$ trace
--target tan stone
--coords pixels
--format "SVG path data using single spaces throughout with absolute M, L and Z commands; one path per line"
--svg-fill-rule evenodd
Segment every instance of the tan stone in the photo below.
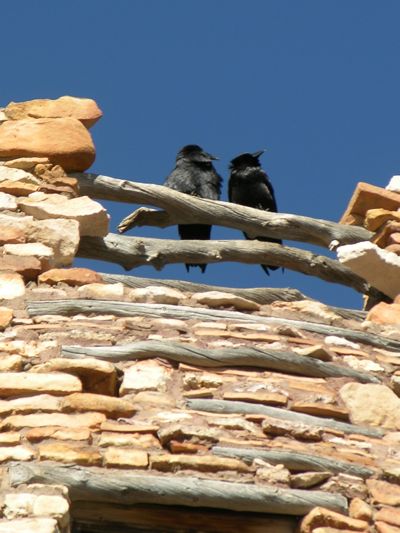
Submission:
M 93 411 L 105 413 L 109 418 L 129 417 L 133 415 L 137 410 L 132 403 L 122 399 L 99 394 L 87 393 L 76 393 L 65 397 L 63 403 L 63 411 L 68 412 L 72 412 L 76 411 L 81 412 Z
M 20 518 L 22 519 L 8 520 L 0 520 L 0 533 L 59 533 L 59 529 L 58 527 L 57 520 L 53 518 Z
M 334 352 L 327 347 L 321 344 L 316 344 L 318 345 L 303 347 L 305 348 L 295 348 L 294 351 L 300 355 L 302 355 L 318 359 L 324 361 L 328 362 L 334 360 Z
M 273 465 L 268 465 L 266 466 L 262 466 L 259 468 L 257 468 L 256 475 L 258 479 L 268 483 L 272 485 L 288 485 L 290 480 L 290 472 L 283 464 Z
M 2 299 L 9 300 L 20 297 L 25 295 L 25 285 L 22 277 L 20 274 L 13 272 L 0 272 L 0 300 Z
M 48 118 L 61 118 L 70 117 L 79 120 L 85 127 L 90 128 L 102 117 L 102 112 L 97 105 L 95 100 L 87 98 L 81 98 L 70 96 L 63 96 L 56 99 L 38 99 L 21 102 L 11 102 L 4 108 L 4 112 L 7 118 L 13 120 L 29 119 Z
M 400 533 L 400 528 L 388 524 L 384 522 L 378 521 L 375 522 L 376 533 Z
M 373 500 L 372 504 L 373 503 L 377 503 L 385 505 L 391 505 L 396 506 L 400 505 L 400 486 L 384 481 L 372 479 L 368 479 L 366 482 L 369 492 Z
M 69 530 L 69 503 L 67 499 L 60 495 L 51 495 L 43 494 L 37 496 L 34 502 L 32 511 L 34 516 L 50 516 L 57 519 L 60 525 L 68 530 Z
M 159 426 L 154 424 L 150 424 L 138 422 L 127 423 L 112 421 L 114 420 L 108 420 L 101 424 L 101 430 L 107 432 L 116 432 L 127 433 L 144 434 L 148 433 L 155 434 L 159 430 Z
M 374 520 L 379 521 L 385 522 L 392 525 L 400 527 L 400 510 L 392 507 L 383 507 L 376 512 L 374 516 Z
M 30 460 L 35 456 L 35 452 L 30 448 L 26 446 L 21 445 L 11 446 L 12 447 L 2 446 L 0 448 L 0 463 L 13 460 L 16 461 L 26 461 Z
M 1 422 L 0 427 L 3 430 L 52 426 L 57 426 L 69 428 L 90 427 L 97 427 L 106 419 L 105 415 L 102 413 L 89 412 L 91 413 L 79 414 L 66 414 L 60 413 L 20 415 L 13 415 L 6 418 Z
M 183 385 L 185 390 L 199 389 L 204 388 L 217 388 L 223 385 L 223 379 L 219 375 L 210 373 L 198 372 L 185 372 L 183 375 Z
M 140 450 L 125 448 L 112 447 L 108 447 L 105 451 L 103 456 L 104 458 L 104 465 L 112 467 L 124 467 L 143 468 L 147 468 L 149 461 L 147 452 Z
M 2 432 L 4 433 L 0 433 L 0 444 L 1 446 L 6 445 L 15 445 L 19 444 L 21 440 L 21 436 L 20 433 L 16 432 Z
M 5 307 L 0 307 L 0 330 L 3 330 L 9 326 L 12 320 L 13 316 L 13 310 L 9 308 Z M 0 361 L 0 372 L 1 370 L 1 359 Z
M 46 157 L 54 164 L 59 164 L 67 171 L 85 171 L 95 160 L 95 149 L 91 136 L 84 126 L 75 118 L 60 118 L 48 119 L 44 118 L 35 120 L 24 119 L 20 120 L 8 120 L 0 125 L 0 156 L 14 159 L 21 156 Z
M 91 283 L 97 283 L 102 281 L 102 277 L 95 271 L 85 268 L 70 268 L 68 269 L 52 269 L 40 275 L 38 279 L 39 283 L 45 283 L 49 285 L 54 285 L 61 282 L 71 286 L 79 286 Z
M 0 192 L 0 211 L 16 211 L 18 207 L 17 204 L 16 198 L 14 196 L 4 192 Z
M 264 433 L 273 436 L 291 436 L 298 440 L 313 441 L 317 442 L 322 440 L 323 431 L 323 427 L 315 427 L 302 424 L 296 424 L 289 421 L 276 419 L 271 417 L 265 417 L 261 424 Z
M 23 230 L 21 229 L 9 227 L 3 227 L 0 222 L 0 245 L 9 244 L 20 244 L 26 242 L 25 234 Z
M 0 184 L 0 190 L 2 193 L 18 197 L 24 197 L 28 196 L 32 193 L 38 191 L 40 185 L 35 185 L 30 183 L 26 183 L 21 181 L 2 181 Z
M 21 372 L 23 365 L 23 359 L 20 355 L 14 354 L 16 355 L 5 355 L 0 358 L 0 372 Z
M 357 531 L 366 532 L 368 529 L 368 523 L 364 521 L 351 518 L 325 508 L 320 507 L 316 507 L 310 511 L 303 519 L 300 526 L 300 533 L 310 533 L 315 532 L 315 529 L 319 527 L 331 527 L 343 530 Z
M 45 245 L 41 243 L 32 243 L 14 244 L 8 244 L 4 245 L 4 252 L 9 255 L 20 258 L 23 257 L 35 257 L 40 260 L 41 264 L 43 268 L 47 268 L 53 265 L 54 254 L 52 249 Z
M 373 512 L 372 508 L 368 503 L 363 500 L 359 498 L 355 498 L 351 500 L 349 507 L 349 513 L 350 517 L 357 519 L 362 520 L 369 522 L 372 520 Z
M 138 302 L 142 302 L 155 303 L 175 305 L 179 304 L 180 300 L 184 299 L 185 295 L 179 290 L 167 287 L 157 286 L 150 286 L 143 288 L 131 289 L 128 293 L 129 298 L 133 301 Z
M 213 308 L 218 307 L 234 307 L 235 309 L 242 310 L 255 311 L 260 309 L 260 305 L 253 301 L 228 293 L 217 291 L 206 291 L 208 292 L 197 293 L 193 294 L 191 298 L 197 303 Z
M 36 394 L 33 396 L 23 397 L 14 399 L 0 400 L 0 415 L 3 417 L 10 414 L 25 414 L 37 412 L 48 412 L 61 411 L 61 398 L 46 394 Z
M 22 395 L 24 396 L 36 393 L 45 393 L 57 395 L 63 395 L 75 392 L 79 392 L 83 389 L 80 380 L 74 376 L 67 374 L 58 373 L 40 374 L 13 372 L 4 372 L 0 374 L 0 397 L 6 397 Z
M 82 196 L 75 198 L 66 198 L 65 196 L 56 194 L 46 194 L 41 192 L 32 194 L 27 198 L 18 199 L 18 205 L 21 210 L 28 215 L 34 216 L 37 219 L 69 219 L 76 220 L 79 224 L 80 236 L 92 236 L 103 237 L 108 234 L 109 216 L 106 210 L 100 203 L 90 199 L 88 196 Z
M 98 444 L 99 447 L 117 446 L 120 447 L 128 447 L 144 449 L 160 449 L 161 445 L 158 439 L 153 434 L 132 434 L 112 432 L 102 432 Z
M 218 442 L 221 433 L 219 429 L 200 427 L 188 424 L 184 424 L 181 422 L 163 426 L 157 433 L 159 439 L 164 446 L 172 440 L 185 440 L 200 441 L 198 440 L 214 443 Z
M 15 182 L 34 185 L 39 186 L 41 181 L 35 176 L 31 173 L 17 168 L 10 168 L 6 166 L 0 166 L 0 183 L 6 182 L 7 183 L 11 183 Z
M 117 379 L 116 369 L 112 363 L 91 358 L 79 359 L 54 358 L 43 364 L 34 366 L 30 371 L 32 373 L 41 373 L 62 372 L 74 375 L 78 377 L 82 383 L 83 391 L 94 393 L 114 396 L 116 391 Z
M 380 187 L 374 186 L 363 182 L 359 182 L 348 205 L 348 206 L 340 221 L 341 224 L 347 224 L 351 223 L 350 217 L 351 215 L 363 218 L 364 220 L 367 210 L 374 208 L 382 208 L 391 211 L 397 210 L 400 206 L 400 195 L 396 193 L 386 190 Z
M 350 413 L 350 419 L 352 423 L 360 425 L 366 425 L 377 426 L 387 429 L 400 429 L 400 400 L 392 390 L 385 385 L 373 384 L 361 384 L 353 382 L 344 385 L 340 390 L 340 395 Z M 373 402 L 370 401 L 373 397 Z
M 150 464 L 152 469 L 163 471 L 174 471 L 184 469 L 196 470 L 206 472 L 216 472 L 225 470 L 230 471 L 245 472 L 249 472 L 252 470 L 242 461 L 237 459 L 218 457 L 211 455 L 207 455 L 199 456 L 195 455 L 179 454 L 172 455 L 164 454 L 150 454 Z
M 36 279 L 38 275 L 42 272 L 42 264 L 40 260 L 36 257 L 31 256 L 27 257 L 21 257 L 6 255 L 4 256 L 0 256 L 0 271 L 10 271 L 22 276 L 25 281 L 31 281 Z
M 59 462 L 76 464 L 88 466 L 93 466 L 100 465 L 102 461 L 100 453 L 95 448 L 72 445 L 61 443 L 46 443 L 38 445 L 40 460 L 50 460 Z
M 308 488 L 313 487 L 320 484 L 328 479 L 332 476 L 332 472 L 301 472 L 303 473 L 295 474 L 290 476 L 290 486 L 293 488 L 304 489 Z
M 112 300 L 119 300 L 123 298 L 124 292 L 124 285 L 121 283 L 113 283 L 109 284 L 103 283 L 94 283 L 90 284 L 84 285 L 78 288 L 78 293 L 80 298 Z
M 28 493 L 10 493 L 5 495 L 4 500 L 4 504 L 3 515 L 9 520 L 25 517 L 31 515 L 34 501 L 36 499 L 36 495 Z
M 400 213 L 398 212 L 380 208 L 372 208 L 367 211 L 365 216 L 364 225 L 367 229 L 371 231 L 375 231 L 385 224 L 389 221 L 400 222 Z
M 53 427 L 45 427 L 35 428 L 28 430 L 25 434 L 25 438 L 31 442 L 39 442 L 46 439 L 51 438 L 59 440 L 85 441 L 89 441 L 91 434 L 89 429 L 85 428 L 60 428 L 52 426 Z
M 49 164 L 50 162 L 47 157 L 22 157 L 3 162 L 5 167 L 23 169 L 21 170 L 31 171 L 37 166 L 35 165 L 44 164 Z
M 171 374 L 171 370 L 168 369 L 163 365 L 154 360 L 150 360 L 137 361 L 124 369 L 124 375 L 120 390 L 120 395 L 123 396 L 132 392 L 147 391 L 158 391 L 162 392 L 166 390 L 167 384 Z
M 293 402 L 291 406 L 291 411 L 299 412 L 321 417 L 330 417 L 342 420 L 348 421 L 349 417 L 349 412 L 347 409 L 331 404 L 327 404 L 320 402 Z
M 226 400 L 241 401 L 253 403 L 257 403 L 269 405 L 283 406 L 287 405 L 288 400 L 287 396 L 278 393 L 256 392 L 227 392 L 223 394 L 223 399 Z
M 380 324 L 400 324 L 400 303 L 394 303 L 390 304 L 383 302 L 379 302 L 378 304 L 371 308 L 367 315 L 366 320 L 374 322 Z

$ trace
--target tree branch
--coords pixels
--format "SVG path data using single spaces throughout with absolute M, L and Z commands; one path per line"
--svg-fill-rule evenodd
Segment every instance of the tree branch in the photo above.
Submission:
M 366 282 L 337 261 L 302 250 L 265 242 L 257 241 L 189 241 L 127 237 L 109 233 L 105 238 L 89 237 L 82 237 L 80 243 L 77 256 L 89 259 L 98 259 L 119 264 L 128 270 L 143 265 L 151 265 L 158 270 L 162 269 L 166 264 L 177 263 L 197 263 L 201 264 L 230 261 L 234 261 L 252 264 L 267 264 L 279 266 L 319 278 L 333 283 L 337 283 L 350 287 L 363 294 L 372 294 L 376 295 L 377 291 L 369 286 Z
M 147 184 L 118 179 L 91 173 L 76 173 L 72 175 L 78 179 L 81 193 L 95 198 L 123 202 L 156 206 L 168 212 L 168 217 L 164 215 L 150 215 L 161 224 L 182 223 L 198 223 L 219 225 L 244 231 L 249 234 L 306 242 L 326 247 L 334 240 L 338 240 L 341 245 L 370 240 L 373 234 L 362 227 L 342 225 L 332 222 L 298 215 L 267 212 L 227 202 L 220 202 L 198 198 L 178 192 L 160 185 Z

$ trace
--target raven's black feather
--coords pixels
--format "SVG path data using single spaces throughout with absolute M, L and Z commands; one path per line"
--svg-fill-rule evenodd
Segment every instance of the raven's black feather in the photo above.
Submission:
M 273 188 L 268 176 L 261 166 L 259 158 L 263 151 L 252 153 L 244 153 L 236 157 L 231 161 L 230 166 L 231 172 L 228 187 L 228 196 L 230 202 L 267 211 L 277 212 L 277 206 Z M 244 233 L 246 239 L 254 239 L 266 242 L 270 242 L 282 244 L 280 239 L 261 236 L 250 236 Z M 268 265 L 260 265 L 269 276 L 268 269 L 275 270 L 280 267 Z
M 165 186 L 183 193 L 203 198 L 215 200 L 219 200 L 221 189 L 222 179 L 213 167 L 212 161 L 218 159 L 206 152 L 198 145 L 187 145 L 180 150 L 177 155 L 175 168 L 167 178 L 164 183 Z M 190 239 L 199 240 L 209 240 L 211 233 L 211 226 L 200 224 L 187 224 L 178 226 L 179 234 L 182 240 L 186 240 Z M 204 274 L 207 264 L 185 264 L 188 271 L 191 266 L 199 266 Z

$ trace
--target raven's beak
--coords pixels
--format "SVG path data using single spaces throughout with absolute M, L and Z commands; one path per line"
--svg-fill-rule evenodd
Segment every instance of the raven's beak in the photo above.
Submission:
M 219 158 L 211 154 L 204 152 L 204 155 L 211 160 L 219 160 Z
M 258 159 L 266 150 L 267 149 L 262 149 L 262 150 L 255 152 L 251 154 L 253 157 Z

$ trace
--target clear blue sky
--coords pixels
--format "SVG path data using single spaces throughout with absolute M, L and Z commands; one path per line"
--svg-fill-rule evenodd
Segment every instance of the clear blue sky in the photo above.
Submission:
M 221 158 L 216 166 L 225 179 L 222 199 L 226 199 L 227 167 L 229 160 L 240 152 L 268 148 L 262 160 L 275 188 L 279 210 L 285 212 L 338 221 L 358 181 L 385 186 L 392 175 L 400 172 L 400 67 L 400 1 L 388 0 L 382 2 L 367 0 L 83 0 L 2 0 L 1 5 L 1 65 L 0 104 L 37 98 L 54 98 L 66 94 L 95 98 L 105 115 L 92 130 L 97 149 L 97 160 L 90 170 L 111 176 L 161 184 L 173 166 L 177 150 L 187 143 L 197 143 Z M 183 279 L 214 284 L 248 287 L 257 286 L 294 287 L 329 304 L 359 308 L 362 299 L 351 290 L 296 273 L 276 271 L 268 278 L 258 265 L 210 264 L 204 276 L 196 269 L 187 274 L 183 265 L 172 265 L 159 272 L 145 266 L 130 272 L 134 275 Z M 119 221 L 137 206 L 108 203 L 114 232 Z M 133 230 L 130 234 L 169 238 L 177 236 L 176 227 L 165 230 L 153 228 Z M 239 232 L 215 227 L 213 238 L 242 238 Z M 124 272 L 116 266 L 79 260 L 78 263 L 111 272 Z

